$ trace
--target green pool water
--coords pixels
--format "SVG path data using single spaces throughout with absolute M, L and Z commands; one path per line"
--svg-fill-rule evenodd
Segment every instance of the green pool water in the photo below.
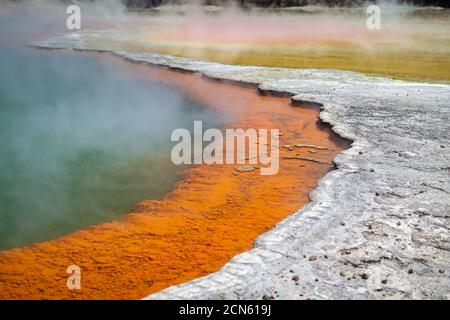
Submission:
M 154 82 L 136 78 L 123 64 L 107 62 L 95 56 L 76 53 L 49 52 L 23 47 L 9 48 L 0 46 L 0 249 L 22 246 L 36 242 L 55 238 L 86 226 L 115 219 L 127 213 L 135 204 L 144 199 L 160 199 L 170 190 L 183 168 L 173 165 L 169 158 L 173 144 L 170 140 L 171 132 L 177 128 L 192 128 L 193 120 L 203 120 L 206 127 L 218 126 L 220 121 L 217 115 L 192 101 L 174 88 Z

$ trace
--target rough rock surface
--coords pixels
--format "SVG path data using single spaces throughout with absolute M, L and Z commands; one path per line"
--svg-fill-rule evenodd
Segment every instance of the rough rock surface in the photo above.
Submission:
M 357 73 L 332 70 L 302 70 L 274 68 L 230 66 L 162 55 L 115 52 L 119 56 L 133 61 L 168 66 L 179 69 L 200 72 L 210 77 L 257 84 L 261 90 L 293 94 L 293 100 L 319 103 L 323 106 L 320 118 L 331 125 L 335 132 L 354 141 L 351 148 L 339 155 L 335 160 L 337 169 L 327 174 L 311 194 L 311 202 L 306 206 L 258 238 L 253 249 L 238 255 L 217 272 L 184 284 L 172 287 L 147 297 L 149 299 L 273 299 L 381 299 L 385 298 L 450 299 L 450 85 L 407 82 L 363 75 Z M 83 49 L 82 41 L 73 38 L 56 38 L 39 46 L 47 47 L 66 47 Z

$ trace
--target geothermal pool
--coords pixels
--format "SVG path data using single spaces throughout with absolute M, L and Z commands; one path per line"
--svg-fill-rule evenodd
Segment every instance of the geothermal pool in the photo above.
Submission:
M 180 90 L 216 114 L 225 115 L 226 122 L 221 128 L 277 128 L 281 131 L 280 145 L 320 145 L 320 150 L 305 148 L 280 148 L 280 169 L 277 175 L 269 176 L 260 175 L 259 169 L 248 172 L 239 171 L 241 165 L 198 165 L 187 168 L 169 193 L 160 200 L 145 200 L 133 205 L 133 209 L 123 218 L 82 229 L 51 241 L 46 241 L 26 247 L 0 251 L 0 298 L 59 299 L 138 299 L 157 291 L 216 271 L 237 254 L 252 248 L 254 239 L 303 206 L 308 202 L 308 193 L 315 187 L 318 180 L 334 167 L 330 160 L 348 146 L 348 141 L 342 141 L 328 129 L 317 124 L 318 110 L 290 105 L 290 98 L 262 95 L 254 88 L 212 81 L 198 75 L 131 63 L 102 54 L 106 60 L 119 64 L 142 79 L 156 79 Z M 68 290 L 66 285 L 67 277 L 66 268 L 74 263 L 83 271 L 82 290 Z M 304 161 L 305 158 L 314 158 L 314 161 Z
M 333 159 L 350 145 L 318 121 L 319 111 L 310 105 L 291 104 L 290 97 L 270 96 L 271 91 L 258 91 L 253 87 L 211 80 L 199 75 L 120 61 L 110 55 L 44 52 L 24 48 L 2 48 L 0 51 L 0 299 L 140 299 L 168 287 L 217 272 L 237 254 L 252 249 L 256 238 L 309 203 L 308 193 L 316 187 L 318 180 L 334 168 Z M 448 81 L 448 12 L 393 12 L 393 15 L 383 16 L 383 33 L 367 31 L 363 10 L 354 18 L 354 12 L 327 11 L 273 14 L 225 11 L 223 15 L 205 15 L 201 11 L 185 15 L 139 15 L 84 29 L 77 33 L 43 43 L 96 50 L 127 51 L 132 60 L 133 53 L 156 52 L 232 64 L 296 68 L 334 68 L 408 79 Z M 267 128 L 280 130 L 280 169 L 276 176 L 261 176 L 259 170 L 243 170 L 237 165 L 197 165 L 185 169 L 171 166 L 169 133 L 175 128 L 192 128 L 193 120 L 203 120 L 205 126 L 226 128 Z M 376 163 L 366 160 L 376 148 L 358 143 L 339 163 L 353 170 L 343 174 L 343 183 L 356 182 L 362 185 L 349 202 L 362 195 L 364 204 L 355 208 L 358 217 L 340 231 L 328 233 L 336 244 L 331 252 L 353 244 L 348 243 L 348 231 L 355 229 L 356 240 L 365 234 L 366 207 L 369 213 L 380 208 L 368 201 L 377 195 L 379 184 L 368 185 L 387 175 L 385 169 L 366 174 L 369 165 Z M 350 106 L 340 125 L 351 123 L 351 131 L 361 113 L 347 117 L 354 108 L 352 101 L 365 101 L 366 95 L 357 97 L 366 83 L 359 83 L 360 77 L 335 71 L 297 71 L 301 81 L 321 81 L 308 87 L 319 95 L 336 86 L 336 99 L 318 96 L 318 101 L 339 101 L 348 84 L 356 86 L 342 106 Z M 47 14 L 9 15 L 0 36 L 5 43 L 16 43 L 20 33 L 14 27 L 26 20 L 26 44 L 54 36 L 56 32 L 45 24 L 55 25 L 54 18 Z M 249 82 L 295 80 L 296 70 L 260 69 L 240 73 L 239 68 L 227 66 L 224 76 Z M 409 85 L 403 83 L 395 90 L 386 90 L 379 100 L 367 100 L 372 107 L 387 103 L 386 118 L 404 118 L 393 109 L 403 101 L 408 110 L 417 110 L 421 100 L 413 104 L 412 97 L 393 97 Z M 342 206 L 343 214 L 327 210 L 317 200 L 313 206 L 331 218 L 318 223 L 319 236 L 324 229 L 345 227 L 340 217 L 353 213 Z M 321 243 L 302 251 L 283 267 L 287 271 L 275 274 L 290 287 L 291 271 L 284 267 L 305 259 L 307 254 L 318 253 L 317 257 L 330 247 Z M 67 267 L 76 264 L 82 272 L 82 290 L 71 290 L 67 287 Z M 191 69 L 216 74 L 223 66 L 187 61 Z M 303 88 L 297 81 L 276 84 L 275 88 L 288 88 L 289 93 Z M 394 82 L 371 79 L 375 93 Z M 382 151 L 377 154 L 396 168 L 406 169 Z M 439 102 L 429 85 L 417 85 L 428 97 Z M 371 120 L 367 130 L 380 131 L 378 120 Z M 369 218 L 370 223 L 385 225 L 385 217 Z M 381 139 L 403 149 L 403 140 Z M 409 266 L 416 257 L 409 257 L 395 272 Z M 334 186 L 320 189 L 340 198 Z M 343 283 L 345 288 L 357 288 L 361 282 Z M 318 278 L 302 281 L 310 287 L 312 281 L 327 284 Z M 395 249 L 384 235 L 380 243 Z M 395 238 L 406 227 L 403 225 L 396 231 L 391 228 Z M 233 114 L 232 121 L 224 121 L 223 114 Z M 272 259 L 259 252 L 263 263 Z M 394 188 L 393 180 L 381 187 Z M 41 23 L 28 23 L 37 16 Z M 370 276 L 368 288 L 375 288 Z M 337 258 L 338 267 L 346 258 Z M 343 92 L 338 85 L 343 76 Z
M 448 71 L 450 67 L 450 54 L 449 50 L 450 36 L 450 13 L 446 10 L 421 9 L 412 7 L 402 6 L 382 7 L 382 24 L 380 30 L 369 30 L 366 25 L 367 15 L 363 8 L 306 8 L 296 11 L 259 11 L 242 12 L 231 8 L 223 9 L 220 14 L 210 14 L 198 9 L 187 11 L 184 15 L 168 14 L 161 14 L 153 16 L 140 16 L 130 19 L 130 25 L 119 28 L 83 30 L 78 33 L 85 47 L 92 49 L 159 53 L 211 61 L 225 64 L 296 68 L 339 69 L 410 80 L 424 80 L 436 82 L 449 82 Z
M 171 188 L 184 167 L 174 166 L 170 160 L 171 141 L 170 134 L 176 128 L 191 128 L 194 120 L 203 120 L 204 125 L 218 126 L 221 120 L 214 112 L 189 99 L 181 92 L 173 87 L 138 77 L 124 65 L 106 61 L 98 56 L 77 53 L 47 52 L 21 47 L 0 47 L 0 249 L 27 245 L 39 241 L 53 239 L 86 226 L 116 219 L 130 211 L 134 205 L 145 199 L 161 199 Z

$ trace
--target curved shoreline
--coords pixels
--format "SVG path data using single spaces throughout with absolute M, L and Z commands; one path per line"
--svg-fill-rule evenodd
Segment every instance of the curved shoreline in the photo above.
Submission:
M 235 173 L 236 166 L 194 166 L 185 171 L 184 177 L 162 201 L 144 201 L 136 206 L 127 216 L 119 220 L 86 228 L 55 240 L 35 244 L 29 247 L 0 252 L 0 280 L 3 284 L 0 296 L 10 299 L 24 298 L 33 299 L 136 299 L 174 284 L 180 283 L 216 271 L 237 253 L 250 249 L 256 237 L 308 202 L 307 193 L 314 188 L 319 178 L 333 168 L 331 161 L 342 149 L 330 140 L 331 131 L 316 127 L 317 110 L 290 108 L 289 99 L 258 95 L 255 89 L 215 82 L 195 75 L 157 68 L 143 67 L 103 55 L 100 59 L 111 59 L 129 67 L 137 77 L 150 77 L 174 86 L 188 94 L 191 98 L 219 111 L 234 115 L 230 126 L 238 128 L 252 127 L 279 128 L 283 133 L 282 144 L 310 143 L 328 147 L 316 152 L 312 157 L 320 159 L 321 163 L 281 160 L 279 175 L 272 177 L 260 176 L 258 172 Z M 71 291 L 66 288 L 66 267 L 71 264 L 79 265 L 82 273 L 82 291 Z M 282 148 L 281 156 L 298 153 L 307 156 L 309 151 L 303 147 L 293 151 Z
M 307 101 L 322 105 L 321 119 L 342 137 L 353 140 L 352 148 L 339 155 L 335 160 L 337 170 L 327 174 L 311 194 L 311 202 L 304 208 L 258 238 L 253 249 L 234 258 L 217 273 L 150 295 L 148 299 L 246 299 L 250 298 L 319 299 L 383 299 L 390 298 L 450 299 L 450 276 L 448 271 L 450 264 L 450 179 L 448 173 L 450 161 L 450 142 L 447 134 L 450 130 L 450 85 L 415 83 L 366 76 L 352 72 L 328 70 L 295 70 L 229 66 L 155 54 L 138 54 L 115 52 L 126 59 L 195 71 L 216 78 L 256 84 L 262 90 L 292 93 L 294 101 Z
M 448 136 L 450 129 L 450 85 L 415 83 L 366 76 L 352 72 L 329 70 L 299 70 L 275 68 L 229 66 L 155 54 L 138 54 L 115 52 L 118 56 L 138 62 L 160 65 L 201 73 L 209 77 L 255 84 L 263 90 L 291 93 L 296 101 L 309 101 L 323 105 L 320 119 L 330 124 L 333 131 L 345 138 L 354 140 L 352 148 L 340 154 L 335 160 L 337 170 L 328 173 L 310 195 L 311 203 L 258 238 L 253 249 L 235 257 L 218 272 L 187 283 L 169 288 L 147 298 L 151 299 L 250 298 L 320 299 L 395 298 L 450 299 L 450 237 L 449 233 L 450 205 L 450 142 Z M 84 49 L 81 43 L 75 42 L 61 47 Z M 43 46 L 54 47 L 50 41 Z

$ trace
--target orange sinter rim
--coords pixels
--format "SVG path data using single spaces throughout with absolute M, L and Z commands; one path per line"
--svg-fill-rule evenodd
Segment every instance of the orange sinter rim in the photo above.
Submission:
M 290 98 L 259 95 L 257 89 L 209 80 L 200 75 L 129 63 L 105 55 L 104 59 L 114 59 L 113 63 L 123 63 L 134 69 L 137 75 L 154 79 L 170 84 L 182 90 L 192 98 L 220 112 L 232 115 L 232 123 L 226 128 L 263 128 L 280 130 L 280 168 L 278 174 L 271 176 L 262 176 L 259 170 L 244 172 L 235 171 L 240 165 L 198 165 L 189 167 L 170 193 L 160 201 L 151 200 L 140 203 L 126 216 L 120 220 L 89 227 L 57 239 L 36 244 L 23 248 L 13 249 L 0 252 L 0 299 L 139 299 L 165 288 L 217 271 L 236 254 L 251 249 L 255 239 L 284 218 L 294 213 L 308 202 L 308 194 L 316 185 L 318 180 L 333 168 L 332 159 L 346 147 L 346 143 L 337 138 L 328 128 L 321 128 L 318 124 L 318 109 L 290 105 Z M 69 265 L 78 265 L 81 270 L 81 290 L 68 290 L 66 283 L 68 275 L 66 271 Z M 298 143 L 324 147 L 319 149 L 293 146 Z M 319 162 L 300 160 L 295 157 L 313 158 Z

